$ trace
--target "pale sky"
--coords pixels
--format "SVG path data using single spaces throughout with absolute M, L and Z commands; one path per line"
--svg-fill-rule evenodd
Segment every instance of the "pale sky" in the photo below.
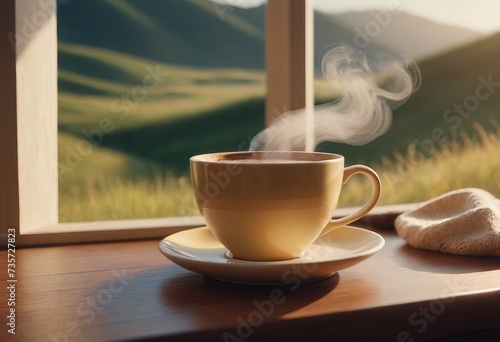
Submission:
M 464 27 L 476 31 L 487 34 L 500 30 L 500 0 L 387 0 L 314 0 L 314 4 L 315 8 L 326 12 L 337 13 L 349 11 L 361 11 L 379 9 L 389 9 L 392 4 L 400 4 L 400 8 L 405 12 L 430 19 L 441 23 Z M 229 4 L 243 7 L 256 6 L 266 2 L 265 0 L 214 0 L 223 4 Z

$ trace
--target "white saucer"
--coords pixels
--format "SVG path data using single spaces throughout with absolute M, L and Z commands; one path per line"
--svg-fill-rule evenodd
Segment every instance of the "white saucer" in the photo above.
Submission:
M 332 276 L 338 271 L 354 265 L 377 253 L 384 245 L 385 241 L 380 235 L 371 231 L 350 226 L 343 226 L 317 239 L 311 247 L 299 258 L 282 261 L 249 261 L 227 257 L 227 250 L 213 235 L 207 227 L 194 228 L 173 234 L 163 239 L 159 246 L 161 252 L 169 259 L 175 263 L 189 270 L 227 282 L 244 284 L 279 285 L 286 285 L 309 282 L 324 279 Z

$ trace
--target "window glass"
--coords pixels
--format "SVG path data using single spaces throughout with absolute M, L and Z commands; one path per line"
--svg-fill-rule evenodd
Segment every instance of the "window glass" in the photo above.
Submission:
M 189 182 L 189 157 L 199 153 L 248 149 L 249 139 L 264 127 L 265 74 L 264 67 L 265 4 L 261 1 L 219 1 L 199 0 L 193 1 L 107 0 L 72 0 L 58 6 L 59 154 L 59 202 L 61 222 L 194 215 L 198 213 L 193 203 Z

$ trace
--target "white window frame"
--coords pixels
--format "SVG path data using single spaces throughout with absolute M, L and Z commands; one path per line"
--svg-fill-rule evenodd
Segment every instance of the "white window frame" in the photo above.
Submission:
M 6 247 L 8 234 L 15 230 L 16 246 L 26 246 L 67 243 L 160 238 L 186 228 L 204 225 L 201 216 L 71 223 L 58 223 L 57 124 L 57 49 L 56 0 L 0 0 L 0 214 L 0 246 Z M 313 106 L 313 17 L 312 0 L 280 0 L 268 2 L 266 12 L 266 69 L 267 77 L 266 124 L 270 124 L 283 111 Z

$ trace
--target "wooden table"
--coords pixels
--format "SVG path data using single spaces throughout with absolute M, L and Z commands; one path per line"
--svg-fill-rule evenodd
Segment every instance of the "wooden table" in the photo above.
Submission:
M 387 242 L 383 250 L 362 263 L 339 272 L 334 277 L 316 283 L 261 287 L 226 284 L 183 269 L 167 260 L 158 250 L 158 240 L 24 249 L 17 251 L 15 303 L 16 315 L 16 336 L 9 334 L 5 323 L 8 307 L 6 251 L 0 251 L 2 324 L 0 334 L 0 341 L 106 341 L 110 340 L 219 341 L 404 341 L 450 338 L 445 341 L 498 341 L 500 336 L 500 258 L 457 256 L 418 250 L 408 246 L 391 230 L 380 230 Z

